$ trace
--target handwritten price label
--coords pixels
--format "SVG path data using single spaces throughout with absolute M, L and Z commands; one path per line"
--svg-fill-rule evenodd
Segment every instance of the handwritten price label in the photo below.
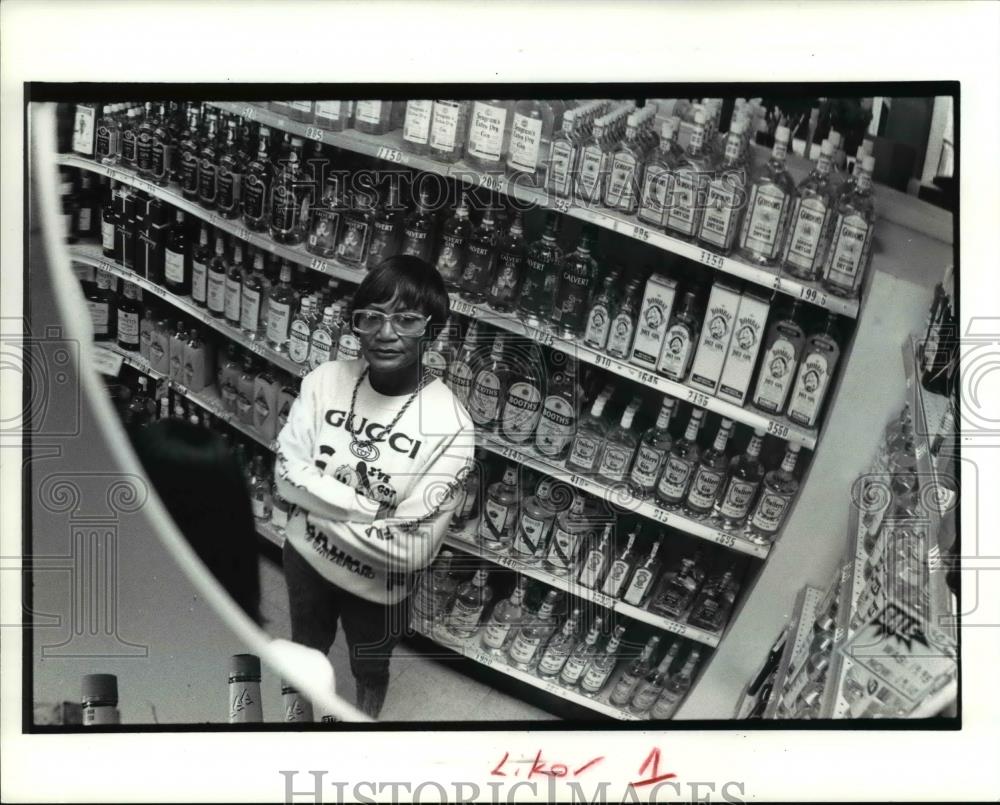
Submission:
M 705 407 L 710 403 L 710 398 L 705 393 L 690 389 L 687 397 L 688 401 L 694 405 L 700 407 Z
M 800 291 L 800 298 L 804 300 L 824 307 L 828 306 L 828 298 L 826 294 L 819 290 L 811 287 L 803 287 Z
M 401 164 L 405 162 L 406 158 L 404 153 L 397 149 L 383 146 L 378 149 L 376 156 L 379 159 Z
M 609 596 L 600 592 L 594 591 L 593 594 L 592 601 L 599 606 L 609 610 L 614 608 L 615 601 Z
M 452 298 L 451 302 L 451 306 L 453 310 L 461 315 L 472 317 L 475 313 L 474 307 L 465 301 L 458 298 Z
M 786 438 L 789 433 L 789 428 L 788 426 L 776 421 L 770 421 L 768 424 L 767 432 L 782 438 Z
M 712 536 L 714 541 L 719 544 L 732 549 L 735 545 L 735 539 L 733 536 L 720 531 L 715 531 Z
M 325 273 L 329 273 L 331 269 L 329 263 L 319 258 L 313 258 L 310 263 L 310 267 L 311 269 Z
M 706 250 L 700 250 L 699 259 L 700 262 L 713 268 L 721 269 L 724 266 L 725 260 L 722 256 Z
M 665 631 L 677 634 L 686 634 L 688 630 L 685 626 L 674 621 L 665 619 L 660 622 L 660 627 Z
M 636 239 L 648 242 L 651 234 L 649 230 L 645 227 L 637 224 L 633 226 L 631 236 Z
M 504 177 L 496 174 L 483 174 L 479 176 L 479 186 L 497 192 L 504 192 L 506 183 Z
M 554 201 L 553 206 L 557 212 L 565 214 L 569 212 L 573 205 L 571 199 L 557 197 Z
M 319 128 L 311 126 L 305 127 L 305 137 L 321 142 L 324 142 L 324 131 Z

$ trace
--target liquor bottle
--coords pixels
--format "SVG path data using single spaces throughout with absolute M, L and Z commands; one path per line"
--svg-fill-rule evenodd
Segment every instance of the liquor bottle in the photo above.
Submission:
M 577 124 L 576 111 L 571 109 L 563 115 L 560 131 L 553 136 L 549 154 L 546 177 L 546 188 L 559 198 L 569 198 L 573 191 L 578 156 L 581 142 L 580 129 Z
M 432 209 L 430 191 L 425 187 L 421 187 L 417 208 L 406 218 L 403 228 L 401 254 L 415 256 L 427 262 L 431 262 L 435 239 L 436 217 Z
M 670 379 L 679 382 L 684 381 L 690 369 L 695 350 L 697 335 L 700 331 L 701 325 L 697 311 L 697 294 L 693 291 L 686 291 L 679 309 L 674 315 L 666 331 L 658 366 L 658 370 Z
M 472 579 L 463 583 L 457 590 L 453 604 L 447 618 L 446 631 L 453 637 L 463 641 L 473 636 L 478 629 L 483 612 L 492 597 L 492 589 L 486 584 L 488 573 L 486 569 L 481 568 L 475 572 Z
M 693 239 L 700 230 L 701 219 L 705 206 L 703 200 L 704 189 L 712 175 L 712 157 L 706 143 L 706 119 L 703 111 L 699 110 L 695 112 L 694 125 L 688 145 L 684 152 L 678 159 L 673 172 L 674 180 L 671 203 L 667 214 L 666 227 L 668 234 L 686 239 Z
M 157 320 L 155 327 L 151 335 L 149 357 L 151 370 L 162 375 L 168 375 L 170 368 L 169 360 L 170 336 L 169 320 L 164 316 Z M 100 271 L 97 278 L 100 280 Z
M 101 225 L 102 253 L 104 257 L 114 259 L 116 255 L 115 205 L 114 201 L 118 193 L 118 183 L 113 181 L 111 195 L 108 201 L 102 207 L 101 214 L 102 220 Z
M 303 213 L 307 207 L 311 183 L 309 178 L 302 169 L 303 140 L 292 136 L 288 153 L 275 168 L 275 175 L 270 190 L 270 223 L 269 228 L 272 239 L 283 244 L 297 244 L 305 238 Z
M 252 512 L 255 519 L 262 522 L 269 522 L 271 518 L 272 501 L 271 492 L 272 481 L 265 467 L 263 455 L 258 453 L 253 459 L 251 477 L 251 500 Z
M 639 656 L 626 665 L 621 675 L 616 682 L 609 696 L 610 703 L 619 707 L 626 706 L 631 699 L 634 691 L 639 682 L 649 674 L 653 668 L 654 657 L 661 639 L 660 635 L 653 635 L 648 639 Z
M 139 324 L 140 342 L 140 355 L 148 360 L 151 357 L 149 352 L 152 341 L 152 334 L 155 329 L 158 313 L 152 303 L 147 303 L 144 308 L 143 314 Z
M 434 158 L 452 164 L 462 158 L 468 131 L 470 105 L 469 101 L 445 100 L 433 100 L 431 123 L 429 138 L 429 152 Z
M 238 239 L 234 239 L 232 261 L 228 268 L 225 283 L 225 315 L 227 322 L 235 326 L 239 326 L 241 315 L 243 278 L 246 272 L 243 260 L 243 242 Z
M 137 108 L 130 108 L 124 117 L 122 125 L 121 156 L 120 161 L 123 166 L 132 169 L 136 168 L 137 158 L 138 112 Z
M 743 526 L 760 487 L 765 472 L 759 460 L 765 429 L 759 428 L 754 430 L 753 436 L 744 454 L 735 457 L 730 461 L 726 480 L 718 497 L 715 508 L 722 521 L 722 527 L 727 530 L 733 530 Z
M 539 100 L 519 100 L 514 107 L 506 165 L 508 175 L 517 177 L 517 181 L 533 187 L 541 187 L 544 181 L 544 158 L 548 152 L 552 137 L 554 118 L 551 106 L 548 102 Z
M 617 304 L 617 295 L 616 286 L 619 279 L 616 274 L 612 273 L 604 277 L 601 289 L 590 306 L 583 338 L 586 345 L 600 351 L 606 350 L 611 326 L 612 312 Z
M 522 602 L 525 590 L 524 578 L 519 576 L 514 589 L 509 597 L 500 601 L 495 605 L 483 630 L 482 639 L 482 646 L 491 653 L 498 654 L 502 653 L 512 634 L 519 631 L 525 618 L 525 611 L 522 606 Z
M 670 450 L 662 472 L 656 484 L 655 495 L 659 504 L 670 507 L 678 505 L 685 499 L 694 471 L 700 457 L 700 449 L 697 443 L 697 437 L 704 411 L 696 408 L 692 410 L 686 431 L 683 438 L 675 440 Z
M 460 296 L 470 302 L 477 303 L 484 301 L 496 274 L 497 242 L 496 222 L 492 210 L 488 209 L 484 212 L 480 225 L 470 234 L 466 248 L 465 264 L 460 285 Z
M 453 323 L 453 319 L 449 316 L 444 326 L 431 344 L 424 349 L 422 356 L 422 365 L 429 374 L 439 378 L 445 379 L 449 367 L 455 358 L 455 350 L 453 346 L 453 339 L 457 333 L 457 325 Z
M 574 186 L 574 194 L 577 201 L 590 205 L 599 205 L 604 197 L 613 145 L 608 135 L 608 116 L 603 116 L 595 121 L 590 136 L 586 138 L 580 147 Z
M 516 213 L 507 233 L 500 242 L 497 257 L 496 273 L 488 294 L 486 301 L 495 310 L 508 313 L 513 312 L 517 301 L 524 270 L 527 249 L 524 233 L 521 213 Z
M 724 481 L 727 462 L 725 451 L 734 423 L 727 419 L 722 419 L 714 442 L 711 448 L 703 452 L 693 476 L 686 499 L 686 510 L 698 517 L 703 517 L 712 513 L 716 499 Z
M 669 676 L 670 668 L 676 658 L 680 648 L 681 640 L 675 640 L 670 646 L 658 665 L 636 684 L 628 708 L 631 713 L 641 715 L 648 712 L 659 696 Z
M 288 340 L 294 291 L 291 286 L 291 266 L 284 260 L 281 267 L 279 282 L 271 288 L 267 304 L 267 313 L 266 336 L 268 345 L 275 350 L 284 351 Z
M 659 147 L 646 164 L 643 172 L 637 217 L 645 223 L 661 228 L 665 228 L 672 201 L 675 172 L 680 155 L 675 140 L 676 132 L 674 120 L 668 119 L 662 123 Z
M 315 118 L 314 105 L 312 101 L 294 101 L 287 101 L 291 119 L 301 123 L 311 124 L 315 122 Z
M 229 266 L 225 252 L 225 240 L 222 230 L 216 232 L 214 256 L 209 263 L 207 281 L 207 306 L 210 313 L 217 318 L 223 318 L 225 314 L 225 287 Z
M 323 363 L 335 359 L 337 346 L 340 334 L 336 326 L 333 306 L 327 306 L 324 310 L 321 323 L 312 331 L 309 342 L 308 361 L 310 368 L 314 369 Z
M 579 403 L 582 392 L 577 381 L 578 375 L 578 366 L 572 358 L 567 357 L 560 368 L 557 364 L 556 370 L 548 382 L 547 393 L 541 405 L 539 417 L 534 436 L 534 446 L 537 451 L 551 461 L 560 461 L 570 448 L 571 442 L 575 434 Z
M 606 575 L 601 585 L 601 592 L 613 598 L 620 598 L 631 573 L 633 564 L 633 550 L 639 529 L 634 527 L 628 535 L 625 547 L 621 549 L 616 557 L 610 564 Z
M 758 265 L 772 266 L 777 263 L 785 232 L 796 191 L 794 181 L 786 170 L 785 162 L 790 136 L 787 126 L 778 126 L 775 133 L 775 140 L 770 160 L 751 181 L 745 215 L 738 240 L 739 254 L 742 259 Z
M 472 231 L 466 195 L 463 193 L 455 210 L 442 227 L 441 245 L 437 260 L 436 267 L 450 290 L 457 290 L 460 286 L 466 263 L 466 247 Z
M 634 113 L 628 115 L 625 138 L 615 146 L 610 160 L 608 178 L 603 198 L 604 206 L 632 215 L 638 209 L 639 185 L 643 170 L 644 154 L 642 144 L 638 137 L 638 115 Z
M 513 368 L 504 356 L 505 334 L 498 333 L 494 341 L 489 361 L 475 375 L 468 398 L 467 406 L 470 416 L 479 428 L 491 430 L 497 425 L 501 412 L 501 405 L 505 399 Z
M 166 104 L 161 103 L 153 123 L 151 138 L 149 175 L 158 186 L 167 186 L 172 178 L 174 167 L 174 152 L 175 134 L 171 129 Z
M 563 253 L 557 242 L 558 232 L 558 217 L 553 211 L 547 216 L 545 229 L 540 239 L 529 245 L 526 256 L 524 275 L 519 296 L 518 311 L 528 325 L 538 327 L 548 316 L 554 295 L 556 277 L 561 270 Z
M 217 188 L 216 207 L 221 217 L 228 219 L 239 218 L 242 212 L 242 185 L 245 168 L 245 161 L 237 140 L 237 121 L 231 118 L 227 123 L 224 145 L 218 150 L 216 175 Z
M 372 216 L 372 232 L 365 264 L 367 269 L 375 268 L 386 259 L 400 252 L 400 245 L 405 219 L 405 212 L 399 200 L 399 183 L 390 179 L 387 192 L 380 200 Z
M 825 255 L 834 201 L 834 189 L 831 179 L 831 161 L 834 147 L 828 138 L 823 141 L 820 154 L 813 170 L 800 184 L 789 218 L 789 227 L 782 258 L 782 270 L 801 279 L 810 281 L 818 279 Z
M 182 321 L 178 319 L 175 329 L 171 330 L 169 342 L 169 379 L 179 383 L 184 383 L 184 351 L 188 340 L 187 325 Z
M 99 162 L 106 165 L 113 165 L 117 163 L 120 157 L 121 142 L 120 141 L 121 133 L 119 124 L 116 118 L 117 104 L 105 105 L 102 113 L 97 122 L 94 157 Z
M 478 320 L 474 320 L 469 326 L 461 349 L 457 357 L 450 365 L 446 374 L 446 384 L 462 405 L 467 406 L 473 383 L 481 361 L 476 354 L 481 350 L 480 335 L 480 324 Z
M 870 260 L 875 216 L 871 187 L 874 157 L 864 156 L 853 190 L 842 194 L 838 199 L 832 225 L 830 247 L 823 266 L 822 277 L 823 287 L 831 293 L 848 298 L 857 297 Z
M 392 114 L 393 102 L 388 100 L 357 100 L 355 104 L 353 125 L 355 129 L 363 133 L 380 135 L 386 133 L 389 129 L 389 125 Z
M 254 383 L 257 373 L 256 364 L 252 355 L 248 353 L 244 357 L 242 370 L 239 376 L 236 387 L 236 417 L 238 422 L 247 425 L 253 425 Z
M 581 614 L 581 608 L 575 607 L 563 623 L 561 628 L 552 635 L 541 654 L 536 667 L 536 674 L 543 679 L 551 679 L 559 674 L 576 644 Z
M 337 132 L 342 131 L 349 126 L 353 115 L 353 101 L 315 101 L 315 125 L 327 130 Z
M 217 201 L 218 189 L 218 163 L 221 156 L 216 125 L 216 117 L 209 117 L 206 134 L 201 142 L 198 157 L 198 200 L 200 204 L 208 209 L 214 209 Z
M 408 100 L 405 104 L 402 132 L 403 147 L 407 150 L 420 155 L 426 155 L 430 149 L 429 143 L 433 105 L 433 100 Z
M 81 721 L 84 726 L 99 725 L 115 725 L 120 724 L 120 713 L 118 709 L 118 690 L 117 677 L 112 674 L 87 674 L 82 677 L 81 714 Z
M 763 480 L 761 493 L 749 518 L 748 527 L 755 542 L 769 543 L 774 540 L 783 524 L 793 499 L 798 490 L 799 484 L 794 475 L 795 466 L 800 450 L 800 445 L 789 443 L 780 467 L 766 473 Z
M 191 275 L 191 298 L 194 303 L 203 308 L 207 307 L 207 285 L 209 264 L 213 255 L 208 244 L 208 225 L 203 222 L 200 229 L 199 244 L 192 254 L 191 261 L 192 268 Z
M 289 330 L 288 353 L 290 360 L 297 364 L 303 365 L 308 362 L 312 336 L 312 305 L 313 301 L 309 296 L 302 299 L 300 308 L 292 320 Z
M 95 194 L 92 187 L 90 173 L 81 170 L 80 177 L 80 189 L 77 195 L 78 208 L 72 226 L 72 230 L 78 238 L 87 239 L 97 236 L 95 208 Z
M 188 121 L 187 126 L 181 136 L 178 146 L 179 157 L 178 162 L 178 178 L 184 198 L 191 201 L 197 201 L 199 190 L 198 177 L 200 144 L 199 143 L 199 123 L 197 110 L 192 108 L 188 112 Z
M 800 300 L 792 300 L 790 305 L 783 314 L 777 316 L 770 327 L 765 341 L 756 388 L 753 397 L 754 406 L 770 414 L 779 414 L 783 412 L 791 389 L 804 344 L 804 334 L 802 328 L 796 320 L 800 309 Z
M 542 391 L 545 374 L 544 361 L 541 349 L 531 342 L 522 349 L 516 366 L 511 367 L 510 381 L 503 393 L 503 400 L 497 423 L 501 434 L 506 440 L 515 444 L 528 444 L 532 440 L 542 412 Z
M 176 213 L 175 223 L 171 228 L 165 247 L 164 274 L 164 285 L 169 292 L 179 296 L 187 296 L 191 291 L 191 265 L 184 213 L 178 209 Z
M 457 587 L 457 582 L 451 570 L 454 555 L 452 551 L 445 549 L 439 555 L 432 566 L 422 573 L 419 585 L 414 592 L 412 600 L 412 611 L 415 622 L 422 631 L 430 631 L 442 614 L 448 609 Z
M 670 420 L 675 406 L 675 400 L 665 394 L 655 424 L 643 433 L 639 439 L 629 476 L 630 489 L 636 497 L 646 498 L 651 497 L 673 442 L 669 429 Z
M 683 556 L 678 564 L 664 573 L 650 603 L 649 609 L 654 612 L 679 621 L 690 609 L 705 577 L 703 568 L 704 560 L 703 554 L 699 551 L 692 556 Z
M 624 482 L 638 444 L 638 439 L 632 428 L 633 419 L 641 404 L 641 398 L 636 397 L 624 410 L 619 425 L 609 430 L 606 437 L 604 447 L 596 464 L 596 476 L 599 481 L 613 487 Z
M 252 338 L 256 338 L 259 332 L 266 297 L 265 292 L 266 278 L 263 271 L 264 263 L 264 253 L 257 250 L 254 254 L 252 271 L 248 273 L 244 280 L 242 289 L 240 309 L 240 326 L 243 331 L 249 334 Z
M 633 279 L 626 285 L 622 300 L 611 321 L 606 352 L 613 357 L 624 360 L 630 355 L 642 296 L 641 279 Z
M 480 485 L 482 468 L 485 461 L 485 450 L 476 447 L 473 463 L 459 491 L 460 502 L 455 508 L 449 529 L 454 534 L 462 534 L 471 523 L 477 523 L 479 516 L 479 507 L 481 495 Z
M 124 420 L 127 429 L 132 432 L 149 424 L 152 420 L 156 407 L 155 402 L 149 397 L 147 386 L 150 379 L 141 374 L 137 380 L 138 387 L 131 400 L 125 413 Z
M 240 368 L 237 346 L 230 341 L 225 358 L 219 362 L 217 378 L 217 386 L 224 408 L 231 413 L 236 413 L 237 386 Z
M 747 167 L 743 151 L 743 123 L 734 121 L 727 135 L 722 160 L 717 166 L 709 183 L 705 208 L 698 230 L 698 240 L 721 254 L 729 254 L 733 247 L 744 210 L 748 180 Z
M 626 630 L 624 625 L 616 626 L 603 651 L 591 659 L 580 679 L 580 690 L 584 695 L 593 697 L 601 692 L 611 675 L 617 663 L 619 646 Z
M 591 545 L 584 553 L 580 571 L 577 581 L 582 586 L 589 589 L 597 589 L 600 584 L 609 565 L 611 548 L 610 539 L 612 524 L 608 523 L 604 527 L 600 537 L 591 541 Z
M 483 546 L 492 551 L 504 551 L 510 546 L 517 517 L 517 505 L 520 497 L 518 484 L 517 471 L 513 465 L 508 465 L 501 480 L 488 486 L 484 509 L 484 514 L 479 523 L 478 535 Z
M 268 362 L 264 362 L 254 381 L 252 424 L 260 436 L 264 439 L 266 443 L 271 441 L 277 436 L 277 401 L 280 390 L 280 384 L 275 371 Z
M 256 156 L 246 166 L 243 179 L 242 194 L 242 206 L 243 220 L 248 229 L 257 232 L 266 230 L 269 222 L 268 207 L 272 177 L 272 164 L 269 154 L 270 130 L 262 125 L 259 132 L 259 142 Z
M 486 171 L 501 170 L 508 151 L 508 146 L 511 134 L 510 128 L 511 102 L 503 100 L 477 100 L 472 103 L 465 153 L 465 160 L 469 165 Z
M 692 608 L 688 621 L 692 625 L 698 628 L 717 632 L 723 629 L 734 604 L 739 588 L 734 569 L 730 566 L 722 573 L 711 578 L 705 583 Z
M 679 672 L 673 675 L 666 681 L 660 694 L 650 711 L 650 717 L 654 720 L 665 720 L 673 717 L 691 686 L 694 672 L 700 660 L 701 649 L 693 648 Z
M 230 659 L 230 668 L 228 677 L 229 709 L 229 723 L 259 723 L 263 721 L 260 686 L 261 678 L 261 667 L 259 658 L 251 654 L 235 654 Z
M 565 661 L 559 674 L 559 683 L 567 687 L 572 687 L 577 685 L 590 662 L 597 654 L 597 643 L 600 637 L 604 617 L 597 615 L 594 619 L 585 638 L 578 641 L 576 645 Z
M 140 347 L 139 323 L 142 315 L 141 292 L 138 286 L 126 281 L 123 285 L 123 293 L 117 307 L 117 343 L 120 348 L 132 352 L 138 352 Z
M 521 670 L 526 670 L 532 666 L 540 655 L 541 649 L 552 635 L 556 628 L 553 612 L 559 596 L 558 590 L 549 589 L 540 605 L 537 614 L 533 617 L 529 616 L 526 623 L 520 629 L 511 642 L 508 654 L 512 666 Z
M 557 516 L 544 562 L 545 570 L 559 576 L 566 576 L 575 566 L 577 555 L 582 538 L 590 530 L 590 523 L 585 514 L 585 498 L 581 495 L 574 495 L 571 506 Z
M 562 262 L 559 279 L 552 305 L 552 323 L 560 337 L 570 339 L 583 335 L 587 323 L 588 313 L 587 305 L 592 286 L 597 276 L 597 263 L 591 254 L 596 238 L 596 233 L 592 227 L 585 226 L 576 250 L 566 256 Z
M 568 458 L 566 462 L 566 467 L 576 472 L 592 475 L 596 470 L 604 445 L 608 427 L 603 418 L 604 409 L 613 391 L 610 385 L 594 400 L 590 412 L 580 419 Z
M 636 606 L 640 606 L 644 604 L 652 590 L 654 581 L 659 571 L 660 565 L 657 555 L 661 543 L 657 541 L 652 544 L 649 553 L 644 560 L 635 570 L 624 589 L 622 597 L 626 603 Z
M 188 338 L 184 346 L 183 359 L 184 364 L 183 375 L 183 383 L 191 392 L 200 392 L 211 384 L 213 375 L 212 360 L 209 356 L 208 349 L 197 328 L 192 327 Z
M 792 389 L 788 407 L 788 416 L 790 420 L 806 427 L 815 427 L 827 393 L 832 383 L 832 379 L 840 354 L 840 349 L 836 339 L 836 314 L 829 313 L 823 329 L 807 337 L 795 384 Z
M 525 564 L 533 565 L 540 562 L 548 549 L 548 541 L 556 514 L 549 501 L 552 480 L 546 476 L 540 480 L 533 494 L 524 500 L 521 504 L 514 536 L 511 546 L 511 555 Z

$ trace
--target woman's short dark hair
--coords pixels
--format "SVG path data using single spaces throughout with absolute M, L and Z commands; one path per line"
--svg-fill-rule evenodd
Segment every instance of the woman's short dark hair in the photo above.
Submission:
M 259 605 L 260 591 L 256 531 L 247 482 L 235 456 L 218 434 L 180 419 L 163 419 L 137 430 L 132 437 L 135 450 L 153 486 L 179 529 L 205 564 L 236 601 L 256 623 L 260 623 Z
M 427 332 L 432 332 L 443 327 L 449 314 L 450 302 L 443 279 L 438 271 L 429 263 L 416 256 L 408 255 L 396 255 L 386 259 L 366 275 L 353 297 L 352 309 L 359 309 L 389 301 L 398 293 L 400 301 L 408 308 L 422 312 L 431 317 Z

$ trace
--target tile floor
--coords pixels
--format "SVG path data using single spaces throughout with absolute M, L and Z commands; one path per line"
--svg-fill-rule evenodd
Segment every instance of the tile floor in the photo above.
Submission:
M 391 681 L 380 721 L 470 720 L 485 721 L 553 720 L 557 717 L 528 703 L 482 683 L 460 670 L 467 661 L 441 650 L 445 657 L 435 658 L 421 655 L 413 644 L 402 642 L 394 651 L 391 666 Z M 290 630 L 286 588 L 280 565 L 263 554 L 260 559 L 261 607 L 268 633 L 281 637 L 290 637 Z M 341 630 L 330 653 L 336 676 L 338 694 L 350 702 L 354 701 L 355 692 L 345 640 Z

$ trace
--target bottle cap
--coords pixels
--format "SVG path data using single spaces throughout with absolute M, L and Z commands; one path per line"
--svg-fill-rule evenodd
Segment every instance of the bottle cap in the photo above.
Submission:
M 777 126 L 775 133 L 775 137 L 776 141 L 780 141 L 787 144 L 790 139 L 790 129 L 786 126 Z
M 695 112 L 694 117 L 694 123 L 697 125 L 704 125 L 706 121 L 705 111 L 699 107 Z
M 238 676 L 255 677 L 259 679 L 261 675 L 261 666 L 259 657 L 251 654 L 236 654 L 231 656 L 230 661 L 230 668 L 229 672 L 230 676 Z
M 118 701 L 117 675 L 100 673 L 83 675 L 81 689 L 82 694 L 81 698 L 85 702 L 103 702 L 117 705 Z
M 672 138 L 674 130 L 674 123 L 673 119 L 669 119 L 662 122 L 661 127 L 661 139 L 667 140 Z

